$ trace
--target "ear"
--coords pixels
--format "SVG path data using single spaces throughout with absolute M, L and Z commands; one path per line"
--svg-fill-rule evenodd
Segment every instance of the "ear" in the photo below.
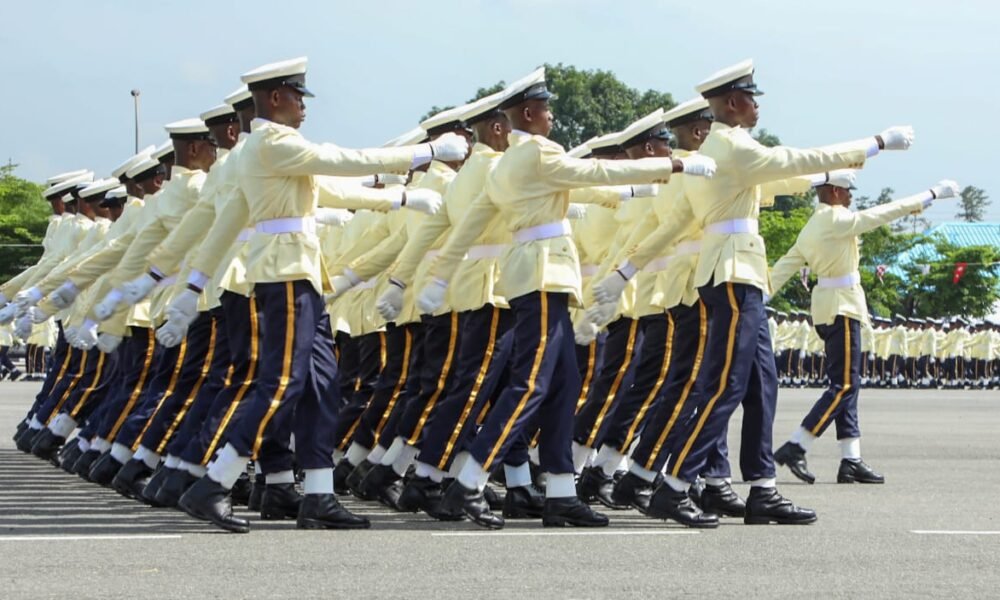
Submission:
M 645 155 L 649 156 L 653 156 L 655 151 L 653 146 L 651 142 L 645 141 L 643 149 Z
M 522 109 L 522 115 L 526 121 L 530 122 L 533 121 L 533 114 L 531 108 L 528 106 L 524 106 Z
M 270 91 L 268 98 L 269 98 L 269 104 L 273 107 L 277 106 L 280 102 L 280 93 L 279 89 L 274 89 Z

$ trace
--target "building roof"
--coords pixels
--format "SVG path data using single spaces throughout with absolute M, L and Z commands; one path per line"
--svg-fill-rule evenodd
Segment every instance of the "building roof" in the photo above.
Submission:
M 1000 247 L 1000 222 L 978 222 L 974 223 L 960 222 L 946 222 L 935 225 L 922 233 L 926 236 L 931 237 L 940 236 L 952 244 L 963 247 L 967 246 L 982 245 Z M 896 263 L 889 270 L 900 275 L 904 274 L 900 267 L 917 262 L 932 262 L 940 259 L 932 243 L 922 243 L 899 255 Z

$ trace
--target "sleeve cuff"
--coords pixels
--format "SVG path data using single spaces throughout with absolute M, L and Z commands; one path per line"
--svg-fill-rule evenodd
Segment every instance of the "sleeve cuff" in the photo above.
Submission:
M 631 280 L 639 270 L 629 261 L 627 260 L 619 266 L 617 270 L 627 280 Z
M 188 284 L 195 286 L 203 290 L 209 279 L 207 275 L 195 269 L 192 269 L 189 274 L 187 281 Z
M 415 147 L 414 155 L 411 162 L 411 170 L 428 163 L 432 160 L 433 156 L 430 144 L 420 144 Z
M 866 150 L 866 158 L 871 158 L 879 154 L 880 151 L 877 139 L 873 137 L 870 142 L 869 146 Z

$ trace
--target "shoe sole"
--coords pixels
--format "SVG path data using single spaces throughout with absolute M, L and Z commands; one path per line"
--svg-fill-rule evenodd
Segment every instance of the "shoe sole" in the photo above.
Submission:
M 743 522 L 747 525 L 767 525 L 772 523 L 780 525 L 806 525 L 811 524 L 817 521 L 817 516 L 807 520 L 793 520 L 779 519 L 771 517 L 745 517 Z
M 854 478 L 847 478 L 838 476 L 837 483 L 840 484 L 850 484 L 857 483 L 862 484 L 875 485 L 884 484 L 884 480 L 879 481 L 877 480 L 866 480 Z
M 286 511 L 277 510 L 265 512 L 261 509 L 260 514 L 261 520 L 270 521 L 278 521 L 288 519 L 297 519 L 298 517 L 297 513 L 293 514 Z
M 249 533 L 250 529 L 249 524 L 245 526 L 229 526 L 213 520 L 207 516 L 199 512 L 194 510 L 182 503 L 178 501 L 178 508 L 191 517 L 201 521 L 207 522 L 223 530 L 235 533 Z
M 672 521 L 689 528 L 700 529 L 713 529 L 718 528 L 719 524 L 718 522 L 710 523 L 693 523 L 680 521 L 673 517 L 660 515 L 647 512 L 646 515 L 651 518 L 667 522 Z
M 542 523 L 543 527 L 563 527 L 568 526 L 588 528 L 594 528 L 607 527 L 610 522 L 583 522 L 561 518 L 543 517 L 542 518 Z
M 343 530 L 349 530 L 370 529 L 370 523 L 356 524 L 333 523 L 311 519 L 298 520 L 296 524 L 297 529 L 308 530 L 334 529 Z

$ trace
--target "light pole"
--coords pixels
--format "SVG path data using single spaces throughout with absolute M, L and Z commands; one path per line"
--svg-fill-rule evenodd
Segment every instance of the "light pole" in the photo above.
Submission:
M 130 93 L 134 101 L 134 142 L 135 148 L 134 152 L 137 153 L 139 146 L 139 133 L 138 129 L 139 125 L 139 102 L 140 90 L 136 89 L 132 89 Z

